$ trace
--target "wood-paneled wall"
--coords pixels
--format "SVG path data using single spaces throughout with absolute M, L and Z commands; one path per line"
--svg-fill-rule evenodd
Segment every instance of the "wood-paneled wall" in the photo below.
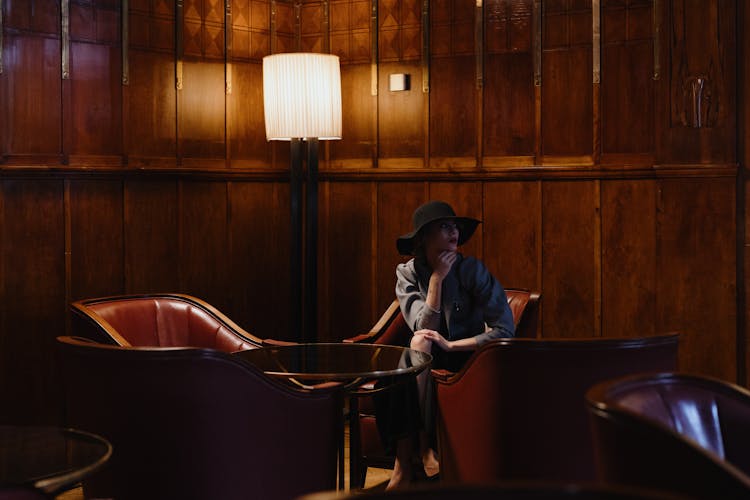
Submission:
M 485 221 L 463 251 L 481 257 L 505 285 L 542 290 L 543 337 L 630 336 L 682 331 L 680 368 L 745 383 L 746 345 L 744 299 L 746 261 L 744 171 L 747 161 L 747 41 L 734 23 L 748 12 L 734 0 L 484 0 L 126 0 L 33 0 L 2 3 L 0 92 L 0 398 L 17 403 L 0 410 L 0 421 L 55 421 L 59 412 L 54 337 L 69 332 L 68 302 L 80 298 L 122 293 L 177 291 L 200 296 L 261 337 L 295 339 L 285 312 L 289 301 L 288 146 L 264 141 L 261 60 L 270 53 L 298 50 L 332 52 L 341 58 L 345 137 L 321 147 L 319 295 L 319 340 L 338 340 L 367 329 L 393 297 L 396 236 L 409 231 L 412 210 L 426 199 L 446 199 L 460 212 Z M 392 73 L 409 74 L 410 90 L 391 93 L 387 84 Z

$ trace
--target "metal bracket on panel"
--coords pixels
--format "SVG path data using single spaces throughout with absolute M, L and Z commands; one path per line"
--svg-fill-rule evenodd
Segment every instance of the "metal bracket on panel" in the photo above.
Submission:
M 225 17 L 224 21 L 225 31 L 225 95 L 232 95 L 232 55 L 233 43 L 232 20 L 231 0 L 225 0 Z
M 371 41 L 371 96 L 378 96 L 378 0 L 371 0 L 371 21 L 370 25 L 371 35 L 370 37 Z
M 122 47 L 121 46 L 122 55 L 122 85 L 129 85 L 129 61 L 128 57 L 129 45 L 129 0 L 122 0 L 121 19 L 121 41 Z
M 61 51 L 61 76 L 63 80 L 70 78 L 69 61 L 69 48 L 70 42 L 69 25 L 70 21 L 69 14 L 69 0 L 61 0 L 61 42 L 62 46 Z
M 654 61 L 653 76 L 653 80 L 659 80 L 661 75 L 660 74 L 661 70 L 660 57 L 661 44 L 660 40 L 661 36 L 661 16 L 662 4 L 661 0 L 653 0 L 653 57 Z
M 0 0 L 0 74 L 4 73 L 3 72 L 3 1 L 5 0 Z
M 594 84 L 599 84 L 601 80 L 601 31 L 601 17 L 600 0 L 593 0 L 592 3 L 592 76 Z
M 176 89 L 179 90 L 183 90 L 184 85 L 183 78 L 183 62 L 181 59 L 177 61 L 176 66 Z
M 270 5 L 270 19 L 269 23 L 270 43 L 270 54 L 276 53 L 276 0 L 271 0 Z
M 532 13 L 533 23 L 533 73 L 534 85 L 538 87 L 542 85 L 542 15 L 543 13 L 541 0 L 534 0 Z
M 483 69 L 484 47 L 483 39 L 484 37 L 483 0 L 476 0 L 475 15 L 475 62 L 476 84 L 476 89 L 481 89 L 483 86 L 483 78 L 484 74 Z
M 429 0 L 424 0 L 422 4 L 422 87 L 423 93 L 429 93 L 430 89 L 430 76 L 429 74 L 430 68 L 429 53 L 430 55 L 429 18 Z
M 183 55 L 184 33 L 184 0 L 177 0 L 176 7 L 176 19 L 175 23 L 176 35 L 176 67 L 175 84 L 177 90 L 183 90 L 183 63 L 182 59 Z
M 330 53 L 330 8 L 328 0 L 324 0 L 322 3 L 323 11 L 322 29 L 323 39 L 323 53 Z
M 294 22 L 295 44 L 295 51 L 300 52 L 302 51 L 301 42 L 301 0 L 295 0 L 294 5 Z

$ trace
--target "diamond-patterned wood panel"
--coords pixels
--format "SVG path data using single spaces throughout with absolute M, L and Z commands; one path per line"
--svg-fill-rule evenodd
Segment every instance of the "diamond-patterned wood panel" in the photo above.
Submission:
M 653 40 L 653 23 L 652 19 L 653 13 L 653 0 L 604 0 L 601 5 L 602 17 L 602 37 L 606 44 L 618 42 L 632 42 L 638 40 Z
M 173 1 L 165 0 L 130 0 L 129 37 L 130 47 L 156 52 L 174 52 L 175 5 Z
M 370 26 L 371 2 L 367 0 L 332 0 L 329 7 L 330 17 L 329 21 L 330 39 L 330 49 L 331 53 L 339 56 L 341 65 L 347 64 L 366 63 L 370 61 L 371 55 L 371 39 Z
M 83 41 L 99 43 L 105 43 L 117 45 L 120 41 L 120 6 L 109 0 L 97 0 L 93 1 L 71 0 L 70 5 L 70 41 Z
M 131 47 L 156 52 L 174 52 L 175 1 L 165 0 L 130 0 L 130 21 L 128 25 L 130 29 L 129 42 Z
M 23 31 L 29 31 L 41 34 L 46 34 L 59 35 L 60 29 L 60 0 L 24 0 L 26 1 L 4 2 L 3 9 L 4 16 L 3 25 L 8 28 L 12 28 Z
M 378 5 L 379 45 L 379 61 L 384 62 L 414 61 L 419 59 L 421 55 L 422 35 L 421 12 L 421 2 L 417 0 L 380 0 Z
M 593 150 L 593 70 L 592 55 L 593 37 L 591 0 L 552 0 L 544 3 L 542 47 L 542 136 L 543 154 L 550 156 L 589 156 Z M 581 124 L 572 128 L 571 123 Z
M 654 110 L 653 55 L 653 0 L 605 0 L 601 7 L 602 29 L 602 68 L 601 91 L 602 115 L 602 153 L 652 153 L 654 144 L 653 114 Z
M 309 1 L 303 3 L 300 7 L 300 18 L 299 25 L 301 50 L 304 52 L 310 52 L 327 53 L 326 41 L 327 31 L 325 26 L 327 22 L 326 11 L 326 2 L 320 1 Z
M 200 58 L 211 59 L 223 59 L 224 55 L 224 0 L 184 0 L 183 45 L 184 55 Z
M 272 42 L 271 52 L 276 53 L 282 53 L 297 51 L 296 38 L 296 20 L 294 0 L 271 0 L 272 16 Z
M 544 23 L 543 44 L 545 50 L 562 49 L 574 46 L 591 45 L 592 41 L 592 19 L 591 0 L 556 0 L 544 4 Z
M 487 0 L 485 4 L 485 52 L 489 54 L 516 52 L 524 53 L 531 51 L 533 33 L 532 18 L 533 0 Z
M 535 99 L 533 83 L 533 65 L 532 42 L 534 31 L 532 20 L 533 0 L 486 0 L 484 6 L 484 54 L 482 136 L 484 157 L 531 156 L 534 152 L 534 119 Z
M 441 0 L 430 3 L 431 30 L 430 34 L 431 50 L 431 57 L 436 57 L 462 55 L 470 55 L 474 53 L 474 32 L 475 0 Z
M 231 0 L 232 18 L 232 59 L 237 60 L 245 60 L 260 61 L 266 55 L 270 54 L 270 5 L 269 1 L 251 0 Z

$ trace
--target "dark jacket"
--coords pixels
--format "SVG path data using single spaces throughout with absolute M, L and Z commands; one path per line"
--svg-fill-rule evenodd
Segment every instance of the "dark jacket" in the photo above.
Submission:
M 439 331 L 448 341 L 474 337 L 479 347 L 492 339 L 513 337 L 515 332 L 513 318 L 504 289 L 480 260 L 458 254 L 455 262 L 442 284 L 441 300 L 442 304 L 440 313 L 426 306 L 426 300 L 429 281 L 432 271 L 424 259 L 417 257 L 397 266 L 396 273 L 397 277 L 396 294 L 406 322 L 412 330 L 429 329 Z

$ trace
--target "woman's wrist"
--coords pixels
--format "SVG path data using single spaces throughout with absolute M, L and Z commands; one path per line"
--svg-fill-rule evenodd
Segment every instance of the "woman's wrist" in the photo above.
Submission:
M 439 286 L 441 285 L 444 278 L 441 274 L 435 271 L 434 270 L 430 276 L 430 286 L 435 285 Z

